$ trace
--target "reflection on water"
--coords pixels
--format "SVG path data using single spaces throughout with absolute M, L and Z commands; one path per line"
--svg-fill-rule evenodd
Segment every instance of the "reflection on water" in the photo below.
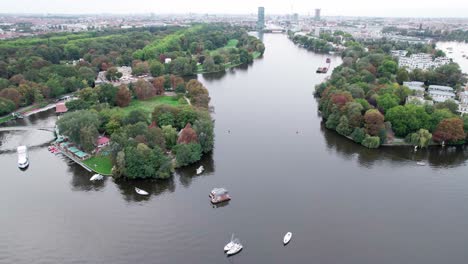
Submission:
M 212 153 L 208 153 L 203 156 L 202 160 L 194 164 L 181 168 L 177 169 L 176 171 L 179 176 L 179 181 L 182 185 L 183 186 L 187 188 L 191 185 L 193 180 L 199 177 L 209 176 L 210 175 L 214 173 L 215 169 L 215 167 Z M 205 167 L 204 168 L 204 171 L 199 175 L 196 174 L 196 169 L 201 166 Z
M 154 197 L 162 194 L 166 192 L 170 192 L 171 193 L 175 191 L 174 179 L 172 178 L 166 180 L 132 180 L 118 179 L 114 181 L 125 201 L 130 202 L 138 202 L 147 201 Z M 135 192 L 135 187 L 147 191 L 150 195 L 141 195 Z
M 337 154 L 347 159 L 355 159 L 361 166 L 371 168 L 377 163 L 382 162 L 383 157 L 387 161 L 391 161 L 397 167 L 399 163 L 417 166 L 415 162 L 424 161 L 430 166 L 436 168 L 449 168 L 463 165 L 468 157 L 468 151 L 466 145 L 458 146 L 445 146 L 447 147 L 434 146 L 424 149 L 419 149 L 415 152 L 413 147 L 381 147 L 378 149 L 368 149 L 340 135 L 334 131 L 327 129 L 323 122 L 321 126 L 321 131 L 324 136 L 328 150 Z

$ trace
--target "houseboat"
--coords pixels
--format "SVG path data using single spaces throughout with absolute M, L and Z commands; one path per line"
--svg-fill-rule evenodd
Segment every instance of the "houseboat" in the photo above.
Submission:
M 318 70 L 317 68 L 316 73 L 320 73 L 318 74 L 323 73 L 327 73 L 328 72 L 328 68 L 326 67 L 318 67 Z
M 215 204 L 231 200 L 231 198 L 227 190 L 223 188 L 215 188 L 210 192 L 209 196 L 212 203 Z
M 29 165 L 29 161 L 28 157 L 27 148 L 26 146 L 20 146 L 17 148 L 18 158 L 18 166 L 20 169 L 24 169 L 28 167 Z

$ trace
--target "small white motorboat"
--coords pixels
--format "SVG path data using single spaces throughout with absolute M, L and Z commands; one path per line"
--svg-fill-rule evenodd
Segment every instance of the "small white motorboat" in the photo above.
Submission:
M 145 195 L 145 196 L 150 194 L 144 190 L 140 189 L 136 187 L 135 188 L 136 193 L 140 194 L 141 195 Z
M 98 181 L 103 180 L 104 176 L 103 178 L 103 175 L 98 174 L 94 174 L 90 179 L 90 181 Z
M 230 256 L 234 255 L 238 253 L 242 250 L 243 247 L 241 243 L 237 241 L 237 242 L 234 243 L 234 244 L 230 250 L 225 253 L 229 256 Z
M 426 166 L 426 163 L 421 161 L 416 163 L 416 164 L 420 166 Z
M 204 170 L 204 168 L 205 167 L 201 166 L 200 167 L 196 169 L 196 173 L 197 175 L 201 174 Z
M 231 250 L 235 244 L 234 239 L 234 234 L 232 234 L 231 239 L 229 243 L 225 245 L 224 250 L 225 252 Z
M 284 237 L 283 242 L 284 245 L 288 244 L 290 242 L 292 235 L 292 233 L 291 232 L 287 232 Z

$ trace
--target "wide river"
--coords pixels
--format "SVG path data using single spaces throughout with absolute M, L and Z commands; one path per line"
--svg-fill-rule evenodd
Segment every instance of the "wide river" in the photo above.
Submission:
M 89 182 L 91 174 L 60 156 L 55 156 L 47 151 L 47 143 L 54 138 L 49 132 L 37 130 L 0 133 L 0 164 L 1 168 L 0 201 L 0 263 L 204 263 L 260 263 L 383 264 L 406 263 L 417 264 L 468 263 L 468 173 L 466 161 L 468 154 L 465 148 L 438 148 L 415 152 L 407 148 L 368 150 L 324 128 L 317 112 L 317 103 L 313 96 L 314 87 L 326 76 L 315 74 L 315 69 L 325 63 L 326 56 L 312 53 L 297 47 L 283 35 L 266 34 L 263 39 L 267 48 L 263 57 L 249 66 L 210 76 L 198 76 L 210 91 L 215 120 L 216 143 L 214 153 L 201 161 L 207 171 L 199 177 L 194 175 L 198 164 L 177 172 L 171 180 L 164 182 L 115 182 L 111 177 L 100 183 Z M 214 208 L 209 202 L 208 194 L 213 187 L 226 187 L 234 198 L 226 205 Z M 16 125 L 49 127 L 55 123 L 56 115 L 48 111 L 26 119 Z M 232 232 L 243 242 L 244 251 L 228 259 L 222 249 Z M 30 146 L 30 167 L 24 172 L 17 168 L 15 148 L 21 144 Z M 285 247 L 281 244 L 283 236 L 288 230 L 294 234 L 291 243 Z M 135 185 L 152 193 L 147 197 L 138 196 L 133 190 Z M 425 160 L 428 166 L 416 166 L 418 160 Z M 332 58 L 332 65 L 339 65 L 339 58 Z

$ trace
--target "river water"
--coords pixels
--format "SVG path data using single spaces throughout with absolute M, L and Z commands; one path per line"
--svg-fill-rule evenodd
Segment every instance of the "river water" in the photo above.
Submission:
M 437 48 L 443 50 L 449 58 L 453 59 L 454 62 L 458 63 L 463 73 L 464 73 L 468 74 L 468 43 L 458 42 L 437 42 Z
M 466 165 L 467 151 L 463 148 L 436 148 L 415 153 L 407 148 L 368 150 L 324 128 L 317 112 L 317 104 L 313 96 L 313 88 L 326 76 L 315 74 L 315 69 L 324 64 L 326 56 L 312 53 L 295 46 L 284 35 L 266 34 L 263 38 L 267 48 L 263 58 L 256 60 L 252 65 L 231 70 L 223 74 L 198 76 L 210 91 L 214 111 L 216 140 L 214 152 L 197 164 L 177 172 L 173 179 L 163 182 L 115 182 L 111 177 L 100 183 L 89 182 L 91 174 L 60 156 L 54 156 L 47 151 L 47 143 L 54 138 L 49 132 L 37 130 L 0 133 L 0 159 L 2 183 L 0 187 L 0 263 L 321 263 L 325 264 L 402 263 L 466 263 L 468 256 L 468 178 Z M 209 204 L 208 193 L 214 187 L 226 187 L 234 198 L 229 203 L 216 207 Z M 20 144 L 30 145 L 30 166 L 25 172 L 17 169 L 15 148 Z M 228 259 L 222 249 L 233 232 L 244 243 L 244 251 Z M 15 125 L 50 126 L 57 117 L 49 112 L 29 117 Z M 133 190 L 135 185 L 152 193 L 147 197 L 138 196 Z M 282 244 L 283 234 L 293 232 L 293 239 L 285 248 Z M 195 170 L 201 163 L 206 167 L 205 173 L 195 177 Z M 425 160 L 429 166 L 416 166 L 418 160 Z M 339 58 L 332 58 L 332 66 L 339 64 Z

